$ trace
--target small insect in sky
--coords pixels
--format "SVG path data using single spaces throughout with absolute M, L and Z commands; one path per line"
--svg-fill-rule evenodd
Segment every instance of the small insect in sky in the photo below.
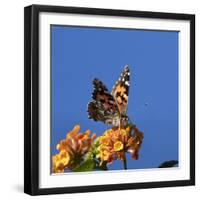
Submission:
M 113 87 L 112 92 L 110 93 L 107 88 L 100 80 L 96 79 L 93 80 L 93 84 L 94 88 L 92 95 L 92 101 L 88 103 L 88 107 L 87 110 L 89 119 L 92 119 L 96 121 L 100 121 L 104 123 L 109 125 L 121 127 L 125 127 L 128 123 L 129 119 L 127 115 L 127 110 L 128 100 L 130 81 L 130 71 L 128 65 L 126 65 L 123 70 L 118 80 Z

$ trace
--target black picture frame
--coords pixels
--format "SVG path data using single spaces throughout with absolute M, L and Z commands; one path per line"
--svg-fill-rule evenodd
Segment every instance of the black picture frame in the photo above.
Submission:
M 195 15 L 189 14 L 182 14 L 168 13 L 154 12 L 132 11 L 122 10 L 100 9 L 92 8 L 70 7 L 39 5 L 33 5 L 25 7 L 24 12 L 24 192 L 31 195 L 38 195 L 53 194 L 66 193 L 89 192 L 99 191 L 120 190 L 133 189 L 152 188 L 165 187 L 180 186 L 195 185 Z M 108 16 L 121 16 L 132 17 L 151 18 L 160 19 L 183 20 L 188 20 L 190 24 L 190 180 L 185 180 L 154 182 L 120 184 L 99 185 L 74 187 L 39 188 L 39 113 L 40 106 L 39 103 L 39 44 L 39 12 L 60 13 L 71 13 L 84 14 Z

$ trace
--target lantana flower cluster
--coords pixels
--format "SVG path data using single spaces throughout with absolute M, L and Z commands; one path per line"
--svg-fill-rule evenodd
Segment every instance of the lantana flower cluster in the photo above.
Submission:
M 129 125 L 125 128 L 113 128 L 105 131 L 102 136 L 100 136 L 98 151 L 97 157 L 101 160 L 100 164 L 104 163 L 102 162 L 108 162 L 106 163 L 110 164 L 115 160 L 120 160 L 124 161 L 126 158 L 126 153 L 130 153 L 133 160 L 139 159 L 138 158 L 138 153 L 141 146 L 143 137 L 143 133 L 141 132 L 134 126 Z
M 85 155 L 91 148 L 92 143 L 97 135 L 94 132 L 90 138 L 90 130 L 85 131 L 85 133 L 79 132 L 81 126 L 77 125 L 70 131 L 70 132 L 66 134 L 66 138 L 62 140 L 57 144 L 56 149 L 60 152 L 52 157 L 53 165 L 53 172 L 56 173 L 60 173 L 64 172 L 65 169 L 72 169 L 78 166 L 83 160 Z
M 87 158 L 93 159 L 95 163 L 94 165 L 97 169 L 101 169 L 103 165 L 105 166 L 111 163 L 116 160 L 126 161 L 126 153 L 130 153 L 133 160 L 137 160 L 139 155 L 139 150 L 140 150 L 143 138 L 143 133 L 139 131 L 136 127 L 131 124 L 126 127 L 122 128 L 117 127 L 106 130 L 101 136 L 97 137 L 94 132 L 90 137 L 90 130 L 85 131 L 84 133 L 80 132 L 80 125 L 76 125 L 70 132 L 66 134 L 66 138 L 62 140 L 57 144 L 56 149 L 60 152 L 57 154 L 52 156 L 52 168 L 53 173 L 62 173 L 66 170 L 73 170 L 80 166 Z

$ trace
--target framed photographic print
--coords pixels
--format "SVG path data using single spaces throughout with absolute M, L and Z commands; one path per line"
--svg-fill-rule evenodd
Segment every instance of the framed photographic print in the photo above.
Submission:
M 25 40 L 25 94 L 24 169 L 24 192 L 32 195 L 83 192 L 147 188 L 195 185 L 195 16 L 190 14 L 182 14 L 150 12 L 55 6 L 33 5 L 25 8 L 25 26 L 24 30 Z

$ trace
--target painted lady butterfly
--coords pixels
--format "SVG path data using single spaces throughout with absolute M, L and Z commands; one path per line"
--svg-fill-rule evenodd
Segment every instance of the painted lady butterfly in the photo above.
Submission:
M 118 80 L 115 85 L 114 84 L 111 94 L 106 87 L 100 80 L 96 79 L 93 80 L 94 90 L 92 94 L 92 96 L 93 100 L 88 104 L 88 111 L 87 109 L 89 119 L 92 119 L 96 121 L 100 121 L 104 123 L 109 125 L 121 127 L 122 126 L 126 126 L 128 123 L 128 116 L 126 115 L 128 100 L 129 86 L 130 72 L 128 66 L 126 65 Z

